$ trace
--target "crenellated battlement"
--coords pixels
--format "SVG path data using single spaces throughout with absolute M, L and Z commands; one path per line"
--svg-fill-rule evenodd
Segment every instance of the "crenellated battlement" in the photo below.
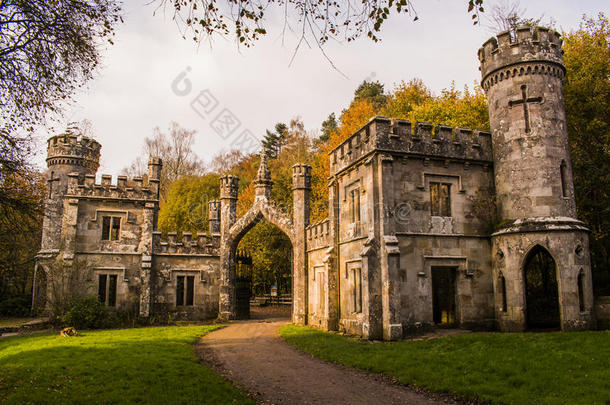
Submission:
M 167 239 L 162 239 L 162 235 L 161 231 L 153 231 L 153 250 L 155 254 L 180 255 L 196 255 L 219 256 L 220 236 L 218 235 L 201 233 L 194 237 L 191 232 L 182 232 L 182 238 L 178 239 L 177 232 L 167 232 Z
M 544 74 L 561 75 L 565 73 L 562 56 L 563 52 L 561 48 L 562 42 L 561 35 L 557 32 L 544 27 L 521 27 L 517 29 L 516 38 L 513 37 L 510 31 L 503 32 L 485 42 L 478 52 L 478 56 L 481 64 L 480 68 L 482 75 L 482 87 L 486 90 L 497 81 L 510 76 L 528 74 Z M 490 81 L 497 74 L 502 74 L 496 80 Z
M 327 218 L 317 222 L 310 225 L 306 228 L 306 234 L 308 249 L 316 249 L 329 246 L 331 244 L 330 225 L 330 220 Z
M 129 179 L 125 176 L 117 176 L 117 181 L 113 184 L 111 175 L 105 174 L 101 174 L 101 183 L 95 183 L 95 174 L 88 174 L 83 177 L 77 172 L 68 173 L 68 195 L 73 197 L 92 198 L 103 198 L 123 200 L 139 200 L 156 201 L 158 198 L 158 181 L 150 181 L 146 185 L 142 177 L 136 177 Z
M 225 175 L 220 178 L 220 199 L 237 199 L 238 193 L 238 189 L 239 177 L 232 175 Z
M 77 135 L 69 132 L 63 134 L 51 137 L 47 141 L 47 164 L 49 167 L 55 165 L 69 165 L 86 167 L 94 172 L 98 169 L 101 147 L 99 143 L 93 139 L 86 137 Z
M 424 122 L 416 122 L 414 126 L 409 120 L 391 119 L 384 117 L 378 116 L 373 118 L 364 126 L 330 152 L 330 169 L 331 175 L 349 166 L 364 156 L 376 150 L 380 151 L 404 153 L 415 156 L 422 156 L 447 160 L 480 161 L 491 164 L 492 156 L 491 133 L 483 131 L 474 131 L 470 129 L 440 125 L 434 125 Z
M 304 164 L 296 164 L 292 166 L 292 189 L 311 189 L 311 166 Z

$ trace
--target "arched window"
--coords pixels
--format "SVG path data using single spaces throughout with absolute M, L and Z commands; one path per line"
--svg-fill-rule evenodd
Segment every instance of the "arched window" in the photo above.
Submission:
M 556 263 L 550 253 L 543 246 L 537 245 L 529 251 L 524 262 L 524 275 L 526 306 L 526 313 L 527 325 L 529 329 L 552 328 L 556 328 L 560 326 L 560 310 Z
M 567 169 L 565 160 L 562 160 L 560 167 L 561 184 L 562 192 L 562 197 L 568 197 L 567 182 Z
M 578 287 L 579 307 L 579 308 L 581 312 L 585 311 L 584 289 L 584 273 L 582 269 L 580 269 L 577 280 Z
M 507 302 L 506 281 L 504 275 L 500 275 L 499 280 L 499 285 L 501 296 L 502 301 L 501 304 L 501 311 L 503 312 L 507 312 Z

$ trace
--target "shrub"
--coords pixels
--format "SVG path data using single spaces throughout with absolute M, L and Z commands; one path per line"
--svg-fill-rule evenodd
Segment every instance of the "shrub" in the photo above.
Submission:
M 64 325 L 74 327 L 78 329 L 95 329 L 107 327 L 111 317 L 107 308 L 94 296 L 74 298 L 71 302 L 69 309 L 62 318 Z
M 8 298 L 0 302 L 0 315 L 15 317 L 26 317 L 30 315 L 31 296 L 24 295 L 22 296 L 17 296 Z

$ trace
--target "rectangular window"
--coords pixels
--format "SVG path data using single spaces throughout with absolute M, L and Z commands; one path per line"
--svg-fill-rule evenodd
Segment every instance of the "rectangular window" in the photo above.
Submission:
M 98 297 L 100 302 L 105 304 L 106 302 L 107 279 L 107 274 L 100 274 L 98 277 Z
M 360 222 L 360 191 L 358 187 L 350 192 L 351 200 L 351 208 L 351 219 L 352 223 Z
M 100 302 L 108 306 L 112 307 L 116 306 L 117 292 L 117 282 L 118 276 L 115 274 L 99 274 L 98 279 L 98 298 Z
M 184 304 L 184 281 L 185 277 L 183 276 L 177 276 L 176 293 L 176 306 L 183 306 Z
M 187 276 L 186 279 L 187 283 L 186 284 L 186 303 L 184 303 L 188 306 L 192 306 L 193 304 L 194 288 L 194 276 Z
M 430 190 L 431 212 L 431 216 L 436 216 L 451 217 L 451 192 L 450 194 L 451 185 L 446 183 L 434 183 L 432 181 L 429 185 Z
M 102 240 L 120 240 L 120 228 L 121 218 L 119 217 L 104 216 L 102 219 Z
M 108 306 L 112 307 L 116 306 L 116 302 L 117 282 L 117 275 L 109 275 L 108 284 Z
M 194 302 L 194 276 L 177 276 L 176 291 L 176 306 L 192 306 Z
M 353 268 L 351 272 L 352 278 L 352 284 L 353 288 L 352 295 L 352 307 L 354 313 L 362 313 L 362 291 L 361 268 Z

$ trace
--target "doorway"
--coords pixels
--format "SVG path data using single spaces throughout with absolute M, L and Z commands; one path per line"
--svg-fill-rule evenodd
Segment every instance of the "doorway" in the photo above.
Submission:
M 560 318 L 559 295 L 555 261 L 548 251 L 541 246 L 538 245 L 530 251 L 525 261 L 524 270 L 524 277 L 526 301 L 526 317 L 528 329 L 560 329 Z
M 293 268 L 292 251 L 292 244 L 288 236 L 279 228 L 266 220 L 261 219 L 250 229 L 243 236 L 237 243 L 235 259 L 236 267 L 235 275 L 236 313 L 238 319 L 260 319 L 284 317 L 290 317 L 292 310 L 292 272 Z
M 431 271 L 432 275 L 433 309 L 433 320 L 436 325 L 447 327 L 455 326 L 457 324 L 456 317 L 456 269 L 453 267 L 432 267 Z

